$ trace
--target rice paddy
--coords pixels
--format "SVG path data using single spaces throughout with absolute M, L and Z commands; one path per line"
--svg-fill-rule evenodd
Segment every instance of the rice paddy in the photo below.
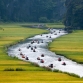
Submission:
M 47 31 L 39 29 L 25 28 L 19 25 L 22 25 L 20 24 L 1 24 L 0 27 L 1 28 L 0 31 L 0 83 L 83 83 L 83 79 L 82 78 L 78 78 L 76 77 L 70 76 L 67 74 L 66 74 L 59 72 L 55 72 L 47 71 L 46 69 L 39 67 L 36 66 L 31 63 L 19 60 L 16 58 L 9 57 L 6 52 L 5 46 L 7 46 L 7 45 L 15 43 L 21 40 L 23 40 L 28 37 L 30 37 L 34 35 L 43 33 L 47 32 Z M 54 44 L 54 46 L 51 46 L 52 48 L 51 50 L 54 51 L 53 49 L 55 49 L 56 45 L 57 46 L 59 45 L 57 45 L 53 43 L 52 45 Z M 4 71 L 7 69 L 13 69 L 13 71 Z M 57 43 L 58 41 L 58 40 L 62 41 L 60 40 L 64 38 L 60 38 L 60 39 L 57 39 Z M 18 71 L 16 69 L 23 69 Z M 58 47 L 57 47 L 58 49 L 59 51 L 60 49 Z M 80 44 L 81 48 L 83 47 Z M 79 32 L 81 31 L 77 31 L 77 33 Z
M 57 39 L 51 44 L 50 43 L 50 47 L 49 47 L 51 51 L 53 51 L 57 53 L 58 54 L 60 54 L 66 56 L 66 57 L 79 63 L 83 63 L 83 40 L 82 36 L 83 34 L 83 30 L 79 30 L 75 31 L 72 33 L 64 36 Z

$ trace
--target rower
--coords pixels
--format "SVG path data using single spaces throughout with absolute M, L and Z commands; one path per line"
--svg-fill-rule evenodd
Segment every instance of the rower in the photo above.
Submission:
M 61 61 L 61 58 L 59 56 L 58 61 Z
M 67 64 L 64 62 L 61 64 L 65 66 Z

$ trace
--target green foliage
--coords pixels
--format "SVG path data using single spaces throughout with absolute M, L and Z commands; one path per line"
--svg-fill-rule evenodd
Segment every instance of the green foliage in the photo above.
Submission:
M 45 17 L 52 21 L 53 22 L 55 19 L 56 21 L 61 19 L 65 11 L 65 9 L 64 4 L 65 0 L 64 1 L 60 0 L 0 0 L 0 21 L 7 22 L 13 21 L 14 22 L 20 22 L 18 21 L 24 22 L 28 21 L 29 22 L 37 22 L 41 21 L 39 20 L 41 17 Z M 52 20 L 53 18 L 54 20 Z
M 51 68 L 43 66 L 42 68 L 43 68 L 48 71 L 51 71 Z
M 37 67 L 38 67 L 40 66 L 36 63 L 30 63 L 33 65 Z
M 64 24 L 65 24 L 67 28 L 72 27 L 74 29 L 83 29 L 83 0 L 66 0 L 66 2 L 67 12 L 65 17 Z
M 4 69 L 4 71 L 14 71 L 14 69 L 12 68 L 8 68 Z
M 61 72 L 59 70 L 55 69 L 54 68 L 53 72 Z
M 50 21 L 46 18 L 48 17 L 40 17 L 39 20 L 39 22 L 44 23 L 46 23 Z
M 20 68 L 16 68 L 16 71 L 26 71 L 24 69 Z
M 7 68 L 3 70 L 6 71 L 26 71 L 24 69 L 20 68 L 15 68 L 17 69 L 11 68 Z

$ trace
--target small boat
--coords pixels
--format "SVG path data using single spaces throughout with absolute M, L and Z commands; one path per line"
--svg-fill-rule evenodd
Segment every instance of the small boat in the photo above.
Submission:
M 33 50 L 33 47 L 31 47 L 31 50 Z
M 44 54 L 42 54 L 41 57 L 44 57 Z
M 47 38 L 49 37 L 47 36 L 46 36 Z
M 29 45 L 28 47 L 30 48 L 32 46 Z
M 43 39 L 42 42 L 40 43 L 43 43 Z
M 54 32 L 56 32 L 55 30 Z
M 20 47 L 18 50 L 21 51 Z
M 58 61 L 61 61 L 61 58 L 59 56 Z
M 33 52 L 36 52 L 34 48 Z
M 53 68 L 53 64 L 50 64 L 49 67 L 52 68 Z
M 32 46 L 28 45 L 30 46 L 27 46 L 27 50 L 28 49 Z
M 36 45 L 34 48 L 37 49 Z
M 24 54 L 23 56 L 22 54 L 22 58 L 25 58 Z
M 51 38 L 51 37 L 52 36 L 48 37 Z
M 20 55 L 23 55 L 21 51 Z
M 35 41 L 31 41 L 31 44 L 35 43 L 33 42 Z
M 53 34 L 52 31 L 51 34 Z
M 37 43 L 39 44 L 39 40 Z
M 56 35 L 57 35 L 57 33 L 53 34 Z
M 41 58 L 40 63 L 44 63 L 44 60 L 42 59 Z
M 61 29 L 58 31 L 63 31 Z
M 66 65 L 65 61 L 64 63 L 63 61 L 62 65 Z
M 40 57 L 37 57 L 37 60 L 40 60 Z
M 26 56 L 26 60 L 29 60 L 28 56 L 27 58 Z
M 27 49 L 29 49 L 29 46 L 27 46 Z

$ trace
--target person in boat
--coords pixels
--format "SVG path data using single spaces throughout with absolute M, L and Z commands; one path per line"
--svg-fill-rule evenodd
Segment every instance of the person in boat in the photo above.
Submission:
M 38 40 L 35 40 L 35 42 L 38 42 Z
M 28 47 L 30 48 L 32 46 L 29 45 Z
M 61 31 L 61 30 L 62 29 L 58 30 Z
M 27 46 L 27 49 L 29 49 L 29 46 Z
M 40 60 L 40 57 L 37 57 L 37 60 Z
M 24 54 L 23 56 L 22 54 L 22 58 L 25 58 Z
M 29 60 L 28 56 L 27 58 L 26 56 L 26 60 Z
M 60 31 L 59 32 L 60 34 Z
M 36 48 L 38 47 L 34 46 L 35 49 L 38 49 Z
M 50 37 L 51 39 L 51 36 Z
M 21 51 L 20 55 L 23 55 Z
M 41 58 L 40 63 L 44 63 L 44 60 L 42 59 Z
M 52 68 L 53 68 L 53 64 L 50 64 L 49 67 Z
M 63 61 L 62 65 L 66 65 L 65 61 L 64 63 Z
M 59 56 L 58 61 L 61 61 L 61 58 Z
M 51 34 L 53 34 L 52 31 Z
M 39 40 L 37 43 L 39 44 Z
M 33 44 L 33 42 L 30 43 Z
M 43 43 L 43 39 L 42 42 L 40 43 Z
M 33 50 L 33 47 L 31 47 L 31 50 Z
M 27 50 L 28 49 L 32 46 L 28 45 L 30 46 L 27 46 Z
M 19 50 L 20 51 L 21 51 L 20 47 Z
M 34 43 L 34 39 L 31 43 L 32 45 Z
M 42 54 L 41 57 L 44 57 L 44 54 Z
M 56 35 L 57 35 L 57 33 L 53 34 Z
M 48 37 L 47 35 L 46 37 Z
M 33 52 L 36 52 L 34 48 Z
M 54 32 L 56 32 L 55 30 Z

